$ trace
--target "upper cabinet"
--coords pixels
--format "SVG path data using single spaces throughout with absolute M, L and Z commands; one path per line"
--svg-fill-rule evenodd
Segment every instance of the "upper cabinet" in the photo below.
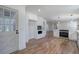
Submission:
M 38 19 L 37 15 L 36 15 L 32 13 L 28 12 L 27 15 L 29 19 L 30 20 L 37 21 L 37 17 Z

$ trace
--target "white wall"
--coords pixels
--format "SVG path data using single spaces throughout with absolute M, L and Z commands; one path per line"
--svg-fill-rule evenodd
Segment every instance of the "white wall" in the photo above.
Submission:
M 19 50 L 26 48 L 26 43 L 28 40 L 28 21 L 26 13 L 26 6 L 22 5 L 8 5 L 6 6 L 17 10 L 18 12 L 18 21 L 19 25 L 18 23 L 19 27 Z

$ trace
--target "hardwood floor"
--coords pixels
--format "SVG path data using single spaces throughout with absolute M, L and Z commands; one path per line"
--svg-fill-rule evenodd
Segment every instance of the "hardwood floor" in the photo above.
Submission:
M 78 53 L 78 49 L 75 41 L 71 41 L 66 38 L 57 38 L 52 36 L 52 34 L 48 33 L 46 36 L 46 37 L 39 39 L 33 39 L 29 40 L 29 42 L 27 44 L 27 48 L 17 52 L 16 54 L 77 54 Z

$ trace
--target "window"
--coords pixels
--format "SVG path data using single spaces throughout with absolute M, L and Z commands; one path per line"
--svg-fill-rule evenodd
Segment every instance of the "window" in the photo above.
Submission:
M 3 15 L 3 8 L 0 8 L 0 17 L 4 16 Z
M 16 18 L 15 20 L 16 14 L 16 12 L 10 9 L 2 8 L 1 6 L 0 11 L 0 32 L 9 32 L 17 30 L 16 29 L 16 24 L 15 22 Z
M 4 16 L 6 17 L 10 17 L 10 10 L 6 9 L 4 9 Z

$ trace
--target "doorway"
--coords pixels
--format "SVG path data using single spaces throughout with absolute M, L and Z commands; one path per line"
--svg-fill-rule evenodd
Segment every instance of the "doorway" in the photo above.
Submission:
M 18 38 L 18 28 L 17 15 L 17 11 L 15 10 L 4 6 L 0 6 L 0 54 L 9 53 L 13 52 L 17 50 L 18 50 L 19 43 Z M 17 34 L 16 32 L 17 29 Z

